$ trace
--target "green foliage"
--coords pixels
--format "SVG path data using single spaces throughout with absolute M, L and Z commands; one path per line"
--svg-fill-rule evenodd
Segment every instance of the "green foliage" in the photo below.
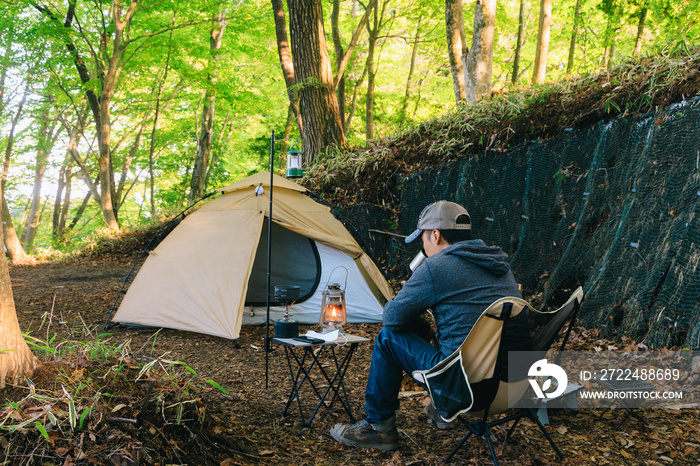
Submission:
M 210 384 L 217 389 L 223 393 L 227 395 L 230 393 L 226 390 L 219 384 L 216 381 L 209 379 L 205 381 L 205 382 Z
M 127 29 L 117 85 L 110 106 L 112 129 L 111 152 L 115 183 L 121 183 L 118 211 L 121 228 L 130 230 L 148 227 L 185 207 L 199 138 L 204 94 L 216 95 L 211 165 L 207 190 L 225 186 L 267 165 L 270 130 L 283 135 L 288 109 L 287 93 L 280 68 L 269 1 L 225 3 L 211 1 L 179 2 L 167 1 L 138 6 Z M 8 142 L 10 122 L 17 111 L 26 87 L 29 91 L 14 141 L 5 193 L 17 231 L 23 231 L 36 165 L 36 149 L 42 142 L 38 130 L 47 119 L 61 132 L 53 147 L 42 187 L 42 217 L 32 253 L 45 259 L 70 253 L 103 240 L 104 219 L 93 198 L 81 214 L 78 207 L 88 191 L 84 179 L 96 180 L 98 156 L 96 120 L 86 100 L 87 89 L 99 98 L 105 90 L 105 76 L 116 30 L 106 3 L 77 2 L 72 27 L 65 27 L 68 2 L 0 1 L 0 75 L 5 75 L 0 102 L 0 141 Z M 374 60 L 377 68 L 373 114 L 377 144 L 403 133 L 430 131 L 432 154 L 443 157 L 476 145 L 462 134 L 486 123 L 515 116 L 519 109 L 547 98 L 541 89 L 523 91 L 526 96 L 513 98 L 511 93 L 530 80 L 537 26 L 537 3 L 529 2 L 526 37 L 521 60 L 522 73 L 515 87 L 510 82 L 518 25 L 519 1 L 498 2 L 493 70 L 494 97 L 488 110 L 478 105 L 471 110 L 455 106 L 445 44 L 444 4 L 423 0 L 404 3 L 388 2 Z M 583 1 L 573 74 L 586 77 L 600 72 L 604 48 L 614 40 L 613 66 L 622 65 L 632 53 L 642 8 L 648 8 L 641 53 L 653 58 L 692 55 L 700 30 L 700 3 L 685 0 Z M 372 166 L 377 153 L 364 157 L 367 80 L 365 66 L 368 52 L 365 33 L 357 45 L 345 71 L 346 118 L 354 111 L 346 136 L 351 144 L 362 148 L 337 158 L 330 152 L 320 155 L 318 172 L 334 164 Z M 554 5 L 547 74 L 556 89 L 565 77 L 576 2 Z M 66 224 L 77 218 L 77 224 L 58 239 L 52 229 L 52 208 L 56 199 L 59 170 L 69 164 L 72 178 Z M 602 101 L 609 114 L 650 108 L 659 82 L 650 82 L 637 106 L 611 99 Z M 341 2 L 339 20 L 341 42 L 346 49 L 362 12 L 353 12 L 351 3 Z M 209 38 L 214 15 L 224 13 L 226 23 L 221 50 L 211 51 Z M 84 169 L 64 153 L 72 129 L 80 128 L 75 144 Z M 469 46 L 475 4 L 467 1 L 464 12 L 467 44 Z M 76 71 L 78 55 L 91 75 L 87 79 Z M 415 43 L 417 59 L 408 89 L 409 68 Z M 327 18 L 326 29 L 332 63 L 336 61 Z M 301 139 L 293 123 L 292 137 Z M 330 15 L 330 5 L 324 2 L 326 17 Z M 160 113 L 154 126 L 156 102 Z

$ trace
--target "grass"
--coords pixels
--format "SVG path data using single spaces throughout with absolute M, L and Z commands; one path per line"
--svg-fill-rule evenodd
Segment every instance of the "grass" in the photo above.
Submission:
M 99 333 L 80 320 L 70 325 L 51 313 L 46 313 L 36 334 L 43 337 L 25 334 L 25 339 L 41 362 L 32 378 L 26 378 L 26 386 L 7 390 L 0 411 L 0 434 L 12 442 L 34 437 L 45 444 L 46 451 L 50 451 L 56 438 L 76 438 L 89 430 L 90 424 L 103 421 L 139 424 L 145 415 L 157 411 L 166 423 L 180 424 L 196 402 L 197 395 L 203 388 L 212 387 L 227 393 L 215 380 L 203 381 L 186 362 L 169 359 L 167 354 L 154 356 L 154 348 L 159 332 L 155 332 L 147 342 L 136 351 L 132 350 L 130 341 L 117 342 L 110 333 Z

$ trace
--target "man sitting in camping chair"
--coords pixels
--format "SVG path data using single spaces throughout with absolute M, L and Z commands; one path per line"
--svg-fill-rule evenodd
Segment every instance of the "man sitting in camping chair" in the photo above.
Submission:
M 366 418 L 352 425 L 336 424 L 331 430 L 332 437 L 346 445 L 390 450 L 398 448 L 398 432 L 395 426 L 395 412 L 399 406 L 398 397 L 404 370 L 411 375 L 414 371 L 429 369 L 452 353 L 459 347 L 482 312 L 495 301 L 503 297 L 522 297 L 509 266 L 507 254 L 497 246 L 488 246 L 480 239 L 471 240 L 471 219 L 465 208 L 453 202 L 440 201 L 427 206 L 421 213 L 416 231 L 406 238 L 407 244 L 421 236 L 425 261 L 419 266 L 394 299 L 387 303 L 384 309 L 383 328 L 376 337 L 365 395 Z M 449 424 L 428 403 L 425 414 L 440 428 L 449 428 Z M 421 316 L 422 312 L 431 309 L 437 329 L 434 335 L 431 327 Z M 516 319 L 521 321 L 525 339 L 529 338 L 527 314 L 523 311 Z M 429 342 L 437 339 L 438 348 Z

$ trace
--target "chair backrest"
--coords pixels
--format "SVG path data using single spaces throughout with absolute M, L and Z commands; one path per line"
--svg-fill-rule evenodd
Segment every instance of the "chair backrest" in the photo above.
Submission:
M 572 294 L 564 305 L 551 313 L 555 315 L 549 321 L 533 338 L 534 350 L 540 352 L 547 352 L 555 341 L 567 321 L 569 322 L 569 326 L 560 347 L 559 351 L 563 350 L 566 344 L 583 299 L 583 292 L 582 287 L 578 287 Z
M 507 355 L 502 349 L 502 336 L 509 323 L 520 316 L 526 308 L 534 309 L 525 300 L 514 297 L 505 297 L 494 302 L 483 312 L 460 347 L 456 351 L 429 370 L 413 372 L 413 377 L 428 388 L 434 405 L 443 418 L 451 420 L 468 411 L 478 411 L 489 407 L 495 399 L 506 397 L 506 406 L 509 390 L 504 386 L 511 385 L 500 380 L 501 374 L 497 373 L 497 368 Z M 527 380 L 523 380 L 522 394 L 528 388 Z
M 504 315 L 497 316 L 487 308 L 487 318 L 484 325 L 472 330 L 462 346 L 462 364 L 472 389 L 474 398 L 474 404 L 469 411 L 474 416 L 481 415 L 486 408 L 491 415 L 503 412 L 520 400 L 530 387 L 526 377 L 526 372 L 522 372 L 522 377 L 515 380 L 508 380 L 508 350 L 518 350 L 527 351 L 532 350 L 529 321 L 523 313 L 526 308 L 535 311 L 527 301 L 517 298 L 503 298 L 505 303 L 512 303 L 513 311 L 504 319 Z M 493 317 L 502 321 L 498 331 L 493 324 Z M 488 374 L 484 374 L 483 367 L 486 363 L 492 366 Z M 482 344 L 483 339 L 487 341 L 487 345 Z M 500 300 L 494 303 L 498 306 Z
M 519 316 L 524 309 L 532 307 L 524 300 L 513 297 L 506 297 L 498 300 L 491 305 L 483 312 L 458 350 L 461 354 L 462 364 L 464 370 L 468 376 L 471 383 L 476 383 L 494 376 L 503 334 L 506 322 Z

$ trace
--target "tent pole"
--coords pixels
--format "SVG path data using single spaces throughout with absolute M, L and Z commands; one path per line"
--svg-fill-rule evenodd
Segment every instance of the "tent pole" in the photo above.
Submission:
M 273 194 L 274 145 L 275 138 L 273 129 L 271 133 L 270 158 L 270 184 L 269 201 L 268 224 L 267 253 L 267 284 L 266 307 L 266 318 L 265 349 L 265 382 L 266 390 L 268 387 L 268 364 L 270 348 L 269 330 L 271 291 L 271 244 L 272 222 Z

